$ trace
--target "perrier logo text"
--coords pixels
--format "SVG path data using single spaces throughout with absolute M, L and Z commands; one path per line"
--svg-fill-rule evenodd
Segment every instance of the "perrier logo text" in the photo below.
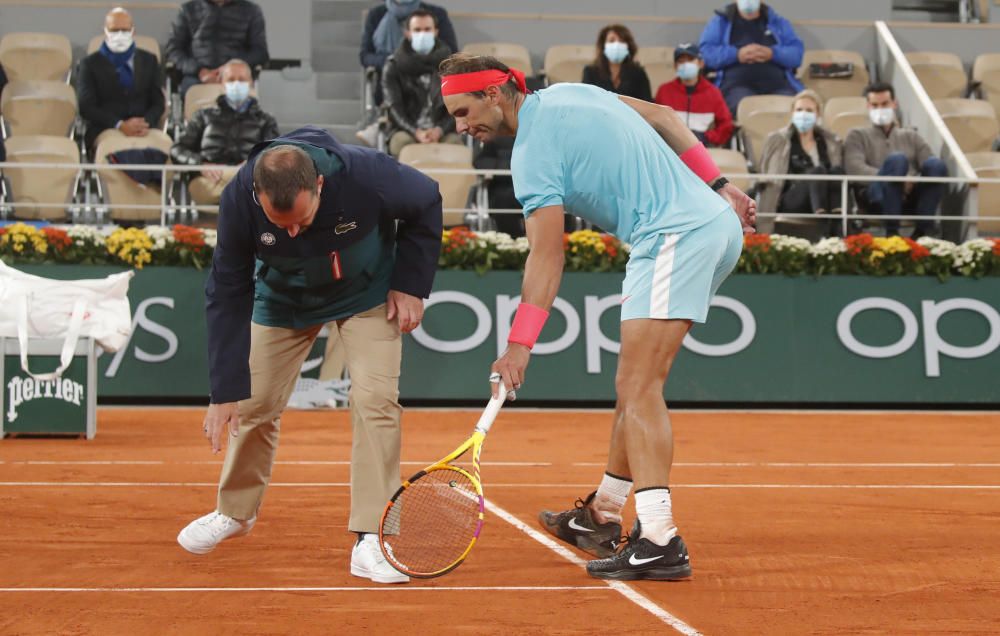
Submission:
M 17 408 L 25 403 L 40 399 L 55 399 L 80 406 L 84 392 L 84 386 L 68 378 L 44 381 L 40 381 L 30 377 L 14 377 L 8 382 L 7 389 L 8 400 L 7 420 L 11 422 L 17 419 Z

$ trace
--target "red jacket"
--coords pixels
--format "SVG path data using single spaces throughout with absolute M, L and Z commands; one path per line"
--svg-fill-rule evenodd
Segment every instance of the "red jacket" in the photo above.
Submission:
M 662 84 L 657 92 L 654 102 L 673 108 L 686 123 L 690 129 L 709 143 L 718 146 L 723 146 L 728 143 L 732 135 L 734 128 L 731 114 L 719 89 L 703 77 L 700 77 L 693 92 L 689 94 L 685 85 L 678 79 Z

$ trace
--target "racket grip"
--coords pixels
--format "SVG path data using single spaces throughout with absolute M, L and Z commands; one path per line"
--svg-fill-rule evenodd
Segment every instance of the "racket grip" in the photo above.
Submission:
M 500 381 L 497 387 L 498 393 L 497 397 L 491 398 L 479 419 L 475 428 L 476 431 L 485 435 L 490 429 L 506 398 L 507 391 L 502 381 Z

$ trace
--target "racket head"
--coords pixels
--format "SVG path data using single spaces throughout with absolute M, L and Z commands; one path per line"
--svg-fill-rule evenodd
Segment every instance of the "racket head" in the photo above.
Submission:
M 470 552 L 481 532 L 485 516 L 485 502 L 481 485 L 473 475 L 460 467 L 446 464 L 430 467 L 415 474 L 396 491 L 384 510 L 379 527 L 379 545 L 388 563 L 399 572 L 415 578 L 433 578 L 444 575 L 458 567 Z

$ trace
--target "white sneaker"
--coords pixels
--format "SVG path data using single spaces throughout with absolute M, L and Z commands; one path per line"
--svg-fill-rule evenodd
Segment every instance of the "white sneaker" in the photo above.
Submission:
M 380 549 L 377 536 L 371 533 L 365 533 L 361 541 L 357 542 L 352 551 L 351 564 L 351 574 L 358 577 L 367 578 L 376 583 L 409 583 L 409 577 L 393 568 L 385 559 Z
M 377 138 L 379 127 L 379 123 L 375 122 L 357 131 L 355 135 L 357 139 L 369 147 L 373 148 L 377 146 Z
M 246 521 L 239 521 L 215 511 L 193 521 L 178 534 L 177 541 L 185 550 L 195 554 L 205 554 L 213 550 L 220 542 L 230 538 L 248 534 L 255 523 L 256 516 Z

